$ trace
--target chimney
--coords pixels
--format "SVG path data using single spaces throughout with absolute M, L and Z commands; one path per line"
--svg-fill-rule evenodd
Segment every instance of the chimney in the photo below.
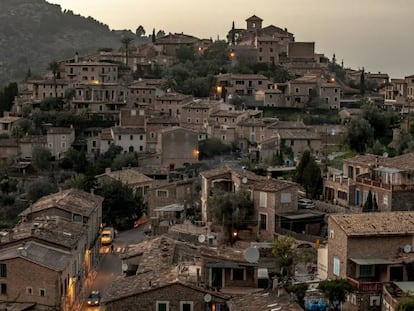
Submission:
M 107 174 L 111 172 L 111 168 L 110 167 L 106 167 L 108 168 L 105 168 L 105 173 Z
M 77 51 L 75 54 L 75 63 L 79 62 L 79 56 Z

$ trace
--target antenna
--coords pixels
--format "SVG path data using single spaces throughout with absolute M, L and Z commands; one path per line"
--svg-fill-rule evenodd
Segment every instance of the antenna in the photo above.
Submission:
M 410 253 L 412 249 L 411 245 L 407 244 L 403 247 L 404 254 L 405 253 Z

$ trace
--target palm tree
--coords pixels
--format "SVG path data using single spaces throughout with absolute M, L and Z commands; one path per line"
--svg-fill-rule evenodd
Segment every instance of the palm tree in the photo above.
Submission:
M 60 66 L 58 62 L 57 61 L 53 61 L 49 64 L 48 68 L 52 73 L 53 74 L 53 78 L 55 94 L 55 98 L 57 98 L 57 79 L 60 78 Z
M 128 56 L 130 43 L 134 40 L 133 38 L 126 36 L 124 36 L 121 40 L 121 42 L 124 48 L 125 52 L 125 65 L 128 66 Z

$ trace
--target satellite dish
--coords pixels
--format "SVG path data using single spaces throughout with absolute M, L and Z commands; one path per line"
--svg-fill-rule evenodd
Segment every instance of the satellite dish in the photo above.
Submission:
M 244 256 L 246 260 L 250 263 L 256 263 L 259 259 L 259 251 L 258 249 L 253 247 L 248 247 L 244 252 Z
M 242 181 L 243 184 L 246 184 L 248 180 L 247 177 L 243 177 L 241 181 Z
M 206 239 L 205 235 L 199 235 L 198 238 L 199 243 L 203 243 L 207 240 Z
M 410 253 L 412 248 L 411 245 L 408 244 L 404 246 L 403 251 L 406 253 Z
M 384 152 L 383 155 L 383 157 L 387 158 L 389 155 L 387 152 Z
M 128 266 L 125 262 L 123 265 L 122 263 L 122 271 L 124 272 L 128 270 Z
M 207 293 L 207 294 L 204 295 L 204 302 L 208 302 L 207 303 L 211 301 L 212 297 L 211 295 Z

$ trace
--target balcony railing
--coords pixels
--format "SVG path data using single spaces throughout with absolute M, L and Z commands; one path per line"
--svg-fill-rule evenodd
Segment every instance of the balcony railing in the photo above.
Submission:
M 361 281 L 354 279 L 350 277 L 347 277 L 348 283 L 349 283 L 356 288 L 358 292 L 363 293 L 378 293 L 382 291 L 382 282 L 373 282 Z
M 380 188 L 388 190 L 390 190 L 393 192 L 410 192 L 414 191 L 414 185 L 408 185 L 404 184 L 400 185 L 395 185 L 382 183 L 381 181 L 377 181 L 361 177 L 357 177 L 356 180 L 357 182 L 362 184 Z

